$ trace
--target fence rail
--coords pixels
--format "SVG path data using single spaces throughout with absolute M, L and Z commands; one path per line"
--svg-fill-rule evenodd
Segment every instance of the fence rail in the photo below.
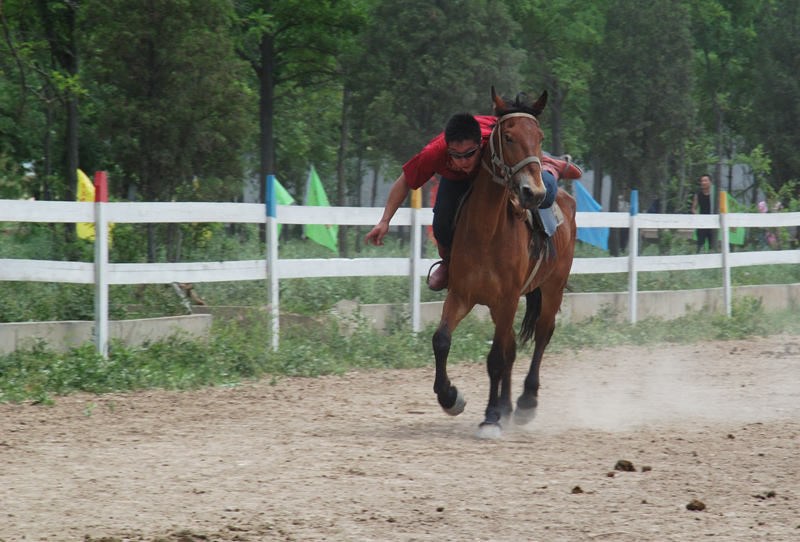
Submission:
M 273 314 L 273 348 L 278 344 L 278 280 L 292 278 L 358 276 L 408 276 L 410 280 L 410 300 L 412 329 L 419 331 L 420 281 L 435 260 L 422 258 L 422 228 L 432 223 L 432 209 L 401 208 L 392 220 L 393 226 L 412 226 L 409 258 L 353 258 L 278 259 L 276 224 L 309 224 L 374 225 L 382 216 L 383 208 L 318 207 L 278 206 L 275 218 L 271 223 L 264 205 L 236 203 L 98 203 L 0 200 L 0 220 L 6 222 L 95 223 L 95 263 L 16 259 L 0 259 L 0 280 L 95 284 L 95 336 L 98 350 L 106 355 L 108 346 L 108 285 L 189 282 L 269 280 Z M 730 227 L 763 228 L 800 226 L 800 213 L 699 215 L 603 213 L 578 213 L 576 218 L 578 227 L 628 228 L 631 242 L 629 257 L 575 258 L 571 274 L 629 273 L 629 319 L 636 322 L 637 273 L 642 272 L 722 268 L 727 311 L 730 315 L 730 271 L 731 267 L 800 263 L 800 250 L 730 253 L 727 234 Z M 266 223 L 269 232 L 267 256 L 264 260 L 163 263 L 108 263 L 107 223 L 193 223 L 197 222 L 246 223 Z M 685 229 L 707 228 L 721 230 L 722 252 L 713 254 L 658 256 L 638 256 L 638 240 L 641 229 Z

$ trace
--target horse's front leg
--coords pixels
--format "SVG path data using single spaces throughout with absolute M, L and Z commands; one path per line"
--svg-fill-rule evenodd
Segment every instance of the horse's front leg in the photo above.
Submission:
M 446 413 L 454 416 L 462 413 L 466 405 L 466 400 L 458 389 L 450 383 L 447 373 L 447 363 L 453 331 L 472 307 L 467 307 L 463 304 L 455 302 L 449 292 L 443 308 L 442 318 L 439 325 L 433 336 L 432 343 L 435 359 L 435 370 L 434 388 L 439 403 Z
M 492 315 L 495 323 L 495 332 L 493 342 L 487 360 L 487 370 L 490 381 L 490 392 L 484 420 L 479 426 L 478 438 L 499 438 L 502 426 L 510 417 L 513 409 L 511 398 L 511 377 L 513 364 L 516 356 L 516 343 L 513 331 L 513 318 L 514 312 L 504 311 L 500 313 L 493 311 Z

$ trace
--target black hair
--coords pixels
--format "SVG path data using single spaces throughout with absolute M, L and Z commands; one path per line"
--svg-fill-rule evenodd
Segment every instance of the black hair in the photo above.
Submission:
M 458 113 L 451 116 L 446 125 L 444 133 L 446 143 L 465 141 L 472 141 L 477 144 L 481 142 L 482 136 L 480 125 L 473 115 L 466 113 Z

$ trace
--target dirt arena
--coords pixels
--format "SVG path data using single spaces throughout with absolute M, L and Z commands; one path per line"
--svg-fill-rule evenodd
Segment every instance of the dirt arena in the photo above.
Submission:
M 467 410 L 453 419 L 439 409 L 432 391 L 433 369 L 354 373 L 339 377 L 291 379 L 186 393 L 152 392 L 98 397 L 85 395 L 61 398 L 54 407 L 0 404 L 0 541 L 169 542 L 230 541 L 596 541 L 800 540 L 800 336 L 652 348 L 620 348 L 545 356 L 539 416 L 527 429 L 509 429 L 499 441 L 484 441 L 473 438 L 485 406 L 488 381 L 482 364 L 451 365 L 451 379 L 467 395 Z M 515 372 L 515 389 L 519 391 L 527 363 L 524 359 Z M 619 459 L 632 462 L 635 471 L 614 470 Z M 686 509 L 691 501 L 703 502 L 704 511 Z

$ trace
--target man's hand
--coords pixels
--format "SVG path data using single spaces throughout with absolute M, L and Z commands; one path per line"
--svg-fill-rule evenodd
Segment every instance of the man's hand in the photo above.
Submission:
M 388 223 L 382 221 L 375 226 L 370 231 L 365 237 L 365 244 L 371 243 L 376 246 L 383 246 L 383 238 L 388 231 L 389 227 Z

